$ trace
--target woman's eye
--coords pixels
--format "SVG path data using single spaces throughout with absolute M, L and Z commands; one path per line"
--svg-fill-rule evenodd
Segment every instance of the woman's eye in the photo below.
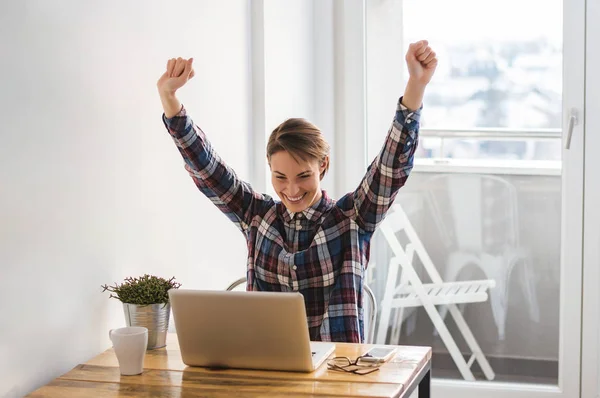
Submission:
M 307 175 L 304 175 L 299 178 L 304 179 L 305 179 L 311 176 Z
M 275 177 L 279 180 L 284 180 L 285 178 L 286 177 L 279 176 Z

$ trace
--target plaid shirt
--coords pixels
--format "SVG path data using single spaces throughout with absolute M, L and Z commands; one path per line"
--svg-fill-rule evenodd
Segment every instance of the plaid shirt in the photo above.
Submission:
M 240 180 L 232 169 L 227 166 L 213 149 L 204 132 L 194 124 L 184 108 L 172 118 L 168 119 L 163 115 L 163 121 L 184 159 L 186 168 L 197 186 L 245 235 L 248 249 L 247 270 L 247 290 L 299 292 L 304 296 L 310 337 L 312 341 L 364 342 L 363 303 L 363 281 L 369 257 L 369 245 L 375 229 L 384 218 L 398 191 L 404 184 L 413 166 L 413 157 L 418 141 L 420 110 L 411 111 L 402 105 L 400 99 L 393 122 L 381 151 L 368 168 L 366 174 L 356 190 L 343 196 L 337 202 L 328 197 L 324 190 L 320 201 L 300 213 L 292 213 L 280 202 L 267 195 L 255 192 L 250 185 Z

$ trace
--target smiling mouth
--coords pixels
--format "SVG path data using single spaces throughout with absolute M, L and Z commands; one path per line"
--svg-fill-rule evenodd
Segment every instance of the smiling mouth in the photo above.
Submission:
M 306 193 L 302 195 L 297 197 L 293 197 L 285 196 L 287 200 L 291 203 L 299 203 L 303 199 L 306 194 Z

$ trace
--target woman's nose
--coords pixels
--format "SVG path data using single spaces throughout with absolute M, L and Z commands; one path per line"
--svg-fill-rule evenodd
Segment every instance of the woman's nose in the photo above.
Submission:
M 290 184 L 288 187 L 288 195 L 292 197 L 294 197 L 301 192 L 298 185 L 294 184 Z

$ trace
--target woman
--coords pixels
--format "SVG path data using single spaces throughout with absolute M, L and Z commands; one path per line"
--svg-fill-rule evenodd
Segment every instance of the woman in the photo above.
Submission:
M 335 202 L 320 187 L 320 182 L 329 168 L 329 147 L 318 128 L 303 119 L 288 119 L 273 131 L 267 144 L 267 158 L 271 170 L 273 186 L 281 201 L 256 192 L 246 183 L 240 180 L 215 152 L 203 131 L 194 124 L 177 98 L 175 92 L 194 76 L 193 59 L 171 59 L 157 84 L 164 110 L 163 121 L 185 161 L 185 167 L 198 187 L 246 236 L 248 249 L 247 272 L 247 290 L 274 291 L 298 291 L 304 295 L 310 338 L 314 341 L 364 342 L 363 307 L 363 281 L 368 261 L 370 240 L 379 223 L 383 220 L 398 191 L 404 184 L 413 165 L 413 156 L 417 145 L 420 113 L 424 91 L 437 66 L 437 57 L 425 40 L 410 45 L 406 57 L 410 77 L 403 96 L 399 100 L 394 120 L 381 151 L 369 167 L 358 188 Z

